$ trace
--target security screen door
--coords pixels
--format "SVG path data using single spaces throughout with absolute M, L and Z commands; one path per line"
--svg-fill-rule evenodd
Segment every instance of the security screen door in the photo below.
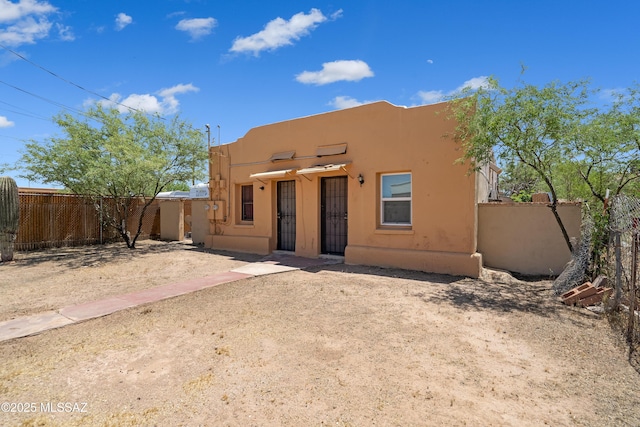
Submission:
M 345 176 L 336 177 L 322 178 L 321 185 L 321 252 L 327 254 L 344 255 L 345 250 L 347 243 L 347 194 L 348 182 Z
M 295 181 L 277 181 L 277 250 L 295 251 L 296 231 L 296 204 Z

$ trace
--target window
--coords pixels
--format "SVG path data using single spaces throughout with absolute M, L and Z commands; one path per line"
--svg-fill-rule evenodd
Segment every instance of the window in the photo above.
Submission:
M 404 226 L 411 225 L 412 215 L 412 185 L 411 187 L 412 178 L 411 173 L 399 173 L 395 174 L 387 174 L 381 175 L 381 212 L 380 216 L 382 225 L 397 225 Z
M 253 221 L 254 217 L 253 208 L 253 185 L 243 185 L 241 188 L 241 198 L 242 202 L 241 209 L 241 221 Z

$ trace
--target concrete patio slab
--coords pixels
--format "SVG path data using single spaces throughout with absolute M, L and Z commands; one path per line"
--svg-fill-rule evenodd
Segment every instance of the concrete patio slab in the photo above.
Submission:
M 60 314 L 74 321 L 81 321 L 104 316 L 136 305 L 135 303 L 125 300 L 120 297 L 112 297 L 104 299 L 66 307 L 59 310 Z
M 324 265 L 336 264 L 344 262 L 344 257 L 340 256 L 322 255 L 317 258 L 309 258 L 297 256 L 285 253 L 275 252 L 260 260 L 262 261 L 259 262 L 284 265 L 301 269 L 316 267 Z
M 266 262 L 255 262 L 230 271 L 237 273 L 241 273 L 253 276 L 259 276 L 272 274 L 284 272 L 289 271 L 298 270 L 300 268 L 283 265 Z
M 0 341 L 29 336 L 48 330 L 68 325 L 75 322 L 74 321 L 56 312 L 44 312 L 36 315 L 18 318 L 7 321 L 0 322 Z

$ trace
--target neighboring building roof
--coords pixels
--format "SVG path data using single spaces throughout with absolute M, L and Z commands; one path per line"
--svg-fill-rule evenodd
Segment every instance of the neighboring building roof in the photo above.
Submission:
M 175 199 L 186 198 L 190 198 L 190 192 L 188 191 L 169 191 L 165 192 L 161 192 L 157 194 L 156 198 L 161 199 Z

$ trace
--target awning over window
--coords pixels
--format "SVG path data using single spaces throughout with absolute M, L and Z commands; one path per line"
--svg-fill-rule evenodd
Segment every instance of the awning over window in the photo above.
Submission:
M 284 161 L 288 160 L 292 160 L 295 154 L 295 151 L 289 151 L 285 152 L 282 152 L 273 154 L 270 159 L 271 162 Z
M 293 169 L 285 169 L 287 170 L 282 170 L 265 172 L 250 174 L 250 178 L 260 179 L 264 179 L 281 178 L 294 171 Z
M 298 174 L 312 174 L 316 173 L 329 172 L 343 169 L 345 167 L 351 163 L 349 161 L 344 163 L 334 164 L 318 165 L 307 168 L 300 169 L 295 172 Z
M 347 150 L 347 143 L 339 143 L 341 144 L 326 145 L 322 146 L 318 146 L 316 152 L 316 156 L 319 157 L 335 155 L 345 154 Z

